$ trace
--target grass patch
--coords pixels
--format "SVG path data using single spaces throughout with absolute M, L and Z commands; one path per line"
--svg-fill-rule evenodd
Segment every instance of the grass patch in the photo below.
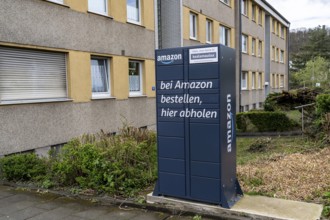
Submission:
M 242 165 L 253 162 L 263 160 L 267 160 L 276 159 L 276 158 L 295 153 L 302 153 L 320 149 L 319 145 L 317 142 L 309 140 L 308 138 L 304 138 L 299 136 L 300 137 L 273 137 L 267 140 L 267 149 L 263 150 L 256 150 L 254 151 L 250 149 L 260 142 L 262 143 L 265 138 L 261 138 L 241 137 L 237 138 L 237 164 Z

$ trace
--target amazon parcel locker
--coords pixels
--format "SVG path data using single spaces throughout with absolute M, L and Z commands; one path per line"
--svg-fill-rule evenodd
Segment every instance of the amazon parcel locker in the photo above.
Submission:
M 235 50 L 221 45 L 209 45 L 203 46 L 156 50 L 156 89 L 158 157 L 158 180 L 153 194 L 167 196 L 221 205 L 222 207 L 229 208 L 237 201 L 242 192 L 236 177 L 236 147 L 235 124 L 236 107 L 235 80 Z

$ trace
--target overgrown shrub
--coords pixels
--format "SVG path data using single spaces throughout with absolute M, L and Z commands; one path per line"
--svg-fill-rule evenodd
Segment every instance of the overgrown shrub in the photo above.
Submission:
M 4 157 L 0 159 L 0 171 L 2 178 L 11 181 L 23 181 L 38 180 L 43 179 L 46 174 L 47 166 L 45 160 L 40 158 L 32 153 L 25 153 L 23 154 L 17 154 Z
M 154 183 L 157 174 L 156 157 L 156 134 L 147 130 L 126 126 L 120 131 L 120 135 L 113 135 L 102 132 L 95 135 L 85 135 L 80 138 L 72 141 L 65 145 L 61 152 L 54 160 L 52 168 L 53 174 L 53 181 L 57 183 L 61 186 L 77 186 L 84 189 L 92 189 L 109 193 L 113 195 L 122 195 L 129 196 Z
M 250 112 L 238 113 L 237 116 L 237 127 L 239 130 L 244 132 L 249 131 L 267 132 L 278 131 L 288 131 L 298 126 L 297 123 L 292 120 L 291 120 L 282 112 L 275 112 L 257 111 L 253 111 L 255 112 Z
M 308 104 L 315 103 L 316 99 L 317 96 L 323 92 L 324 91 L 320 88 L 313 88 L 315 89 L 303 88 L 305 89 L 300 89 L 287 91 L 283 91 L 280 93 L 273 93 L 268 95 L 265 101 L 264 108 L 265 111 L 284 111 L 293 110 L 295 107 Z M 311 106 L 313 107 L 305 108 L 305 110 L 309 110 L 310 108 L 313 112 L 315 107 Z
M 63 147 L 58 154 L 50 152 L 51 156 L 47 159 L 40 159 L 34 154 L 23 154 L 10 156 L 0 159 L 1 171 L 4 179 L 16 181 L 34 181 L 42 186 L 47 188 L 55 186 L 64 187 L 76 187 L 82 189 L 91 189 L 98 192 L 105 192 L 111 195 L 130 196 L 153 184 L 156 179 L 157 175 L 156 137 L 155 133 L 144 129 L 139 129 L 125 125 L 120 131 L 119 135 L 108 134 L 102 131 L 97 134 L 88 134 L 72 140 Z

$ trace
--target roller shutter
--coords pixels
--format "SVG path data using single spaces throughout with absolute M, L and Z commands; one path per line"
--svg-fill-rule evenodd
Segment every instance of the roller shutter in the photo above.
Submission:
M 11 101 L 49 99 L 67 99 L 66 70 L 66 54 L 64 53 L 15 48 L 7 47 L 0 47 L 0 101 L 2 102 Z

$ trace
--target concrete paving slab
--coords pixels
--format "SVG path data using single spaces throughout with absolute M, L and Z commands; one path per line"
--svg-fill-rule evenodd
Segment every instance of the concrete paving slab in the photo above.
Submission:
M 43 209 L 39 209 L 34 207 L 31 207 L 8 215 L 6 215 L 0 218 L 0 220 L 6 219 L 7 220 L 22 220 L 30 218 L 42 213 L 44 210 Z
M 181 210 L 208 215 L 226 219 L 253 219 L 274 220 L 316 220 L 320 219 L 323 207 L 321 205 L 301 202 L 258 196 L 244 196 L 230 209 L 226 209 L 216 205 L 211 205 L 195 202 L 167 197 L 155 196 L 151 193 L 147 195 L 147 202 L 152 203 L 161 204 L 168 208 Z
M 265 197 L 261 196 L 250 196 L 246 195 L 246 196 L 233 206 L 232 209 L 236 211 L 252 214 L 265 216 L 280 219 L 286 219 L 299 220 L 304 219 L 315 220 L 320 219 L 321 214 L 323 209 L 322 205 L 315 204 L 303 202 L 293 201 L 281 199 Z
M 110 208 L 96 207 L 97 208 L 91 208 L 87 210 L 82 211 L 74 214 L 74 216 L 87 219 L 98 219 L 98 217 L 104 215 L 110 211 Z

